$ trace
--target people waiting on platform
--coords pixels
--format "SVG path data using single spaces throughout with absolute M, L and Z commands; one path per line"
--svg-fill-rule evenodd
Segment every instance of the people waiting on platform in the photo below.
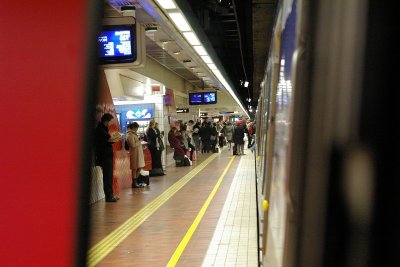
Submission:
M 161 138 L 160 133 L 160 131 L 156 128 L 155 127 L 155 121 L 151 120 L 148 127 L 146 131 L 146 140 L 148 143 L 148 147 L 150 151 L 152 160 L 152 167 L 150 171 L 150 176 L 157 176 L 164 175 L 164 172 L 162 166 L 160 143 Z
M 244 124 L 246 122 L 242 121 L 235 127 L 234 128 L 234 132 L 233 139 L 236 147 L 236 151 L 237 155 L 244 155 L 244 139 L 246 131 Z
M 119 199 L 113 193 L 113 160 L 114 162 L 113 145 L 120 137 L 116 136 L 111 137 L 109 133 L 109 127 L 113 122 L 113 117 L 110 113 L 106 113 L 102 116 L 100 121 L 95 129 L 94 135 L 95 155 L 95 162 L 96 166 L 100 166 L 102 168 L 103 176 L 103 188 L 106 202 L 115 202 Z
M 192 139 L 189 134 L 187 130 L 187 125 L 185 128 L 185 126 L 179 131 L 180 133 L 179 137 L 183 150 L 185 151 L 185 155 L 189 155 L 190 160 L 193 160 L 193 156 L 195 152 L 195 147 L 193 143 Z
M 208 153 L 213 150 L 211 150 L 211 135 L 213 130 L 212 129 L 211 122 L 204 122 L 204 124 L 200 130 L 201 141 L 202 145 L 202 153 Z
M 217 149 L 216 149 L 218 141 L 218 136 L 217 125 L 216 123 L 212 123 L 210 129 L 209 128 L 210 134 L 210 151 L 213 152 L 217 152 Z
M 146 186 L 143 182 L 138 182 L 138 177 L 141 170 L 145 165 L 143 149 L 141 142 L 137 134 L 137 131 L 140 125 L 136 122 L 128 124 L 127 129 L 126 140 L 129 146 L 130 166 L 132 178 L 132 188 L 137 188 Z
M 192 139 L 195 145 L 195 149 L 197 153 L 198 152 L 200 151 L 200 138 L 199 131 L 201 126 L 200 122 L 196 122 L 196 123 L 193 127 Z
M 174 153 L 173 157 L 175 161 L 183 161 L 184 155 L 185 157 L 185 152 L 183 148 L 182 147 L 180 139 L 180 134 L 177 128 L 176 127 L 172 127 L 169 132 L 168 135 L 168 139 L 170 146 L 174 149 Z
M 224 133 L 226 140 L 228 144 L 228 150 L 230 150 L 232 148 L 233 136 L 234 127 L 230 121 L 228 121 L 225 126 L 224 129 Z

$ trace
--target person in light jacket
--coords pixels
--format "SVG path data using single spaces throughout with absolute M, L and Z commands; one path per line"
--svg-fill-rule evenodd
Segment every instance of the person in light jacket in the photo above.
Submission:
M 233 140 L 234 127 L 230 121 L 228 121 L 225 127 L 224 134 L 228 144 L 228 148 L 230 151 L 231 147 L 231 144 Z
M 145 166 L 144 156 L 143 152 L 143 148 L 141 142 L 138 137 L 137 132 L 139 125 L 137 122 L 132 122 L 134 123 L 130 123 L 127 127 L 128 128 L 126 136 L 126 141 L 128 142 L 129 148 L 130 161 L 130 165 L 132 176 L 132 186 L 133 188 L 137 188 L 142 187 L 137 181 L 137 179 L 141 169 Z

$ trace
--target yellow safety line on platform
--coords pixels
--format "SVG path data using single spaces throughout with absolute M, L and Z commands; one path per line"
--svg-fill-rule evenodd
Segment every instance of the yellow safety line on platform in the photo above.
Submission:
M 166 190 L 159 196 L 151 202 L 130 218 L 107 236 L 91 248 L 88 252 L 87 266 L 94 266 L 100 262 L 103 259 L 113 250 L 128 236 L 135 230 L 149 217 L 169 199 L 202 170 L 213 160 L 221 154 L 217 153 L 210 156 L 204 161 Z
M 203 205 L 195 219 L 187 232 L 175 251 L 167 265 L 167 267 L 174 266 L 175 266 L 181 256 L 192 236 L 196 230 L 204 215 L 210 203 L 214 197 L 227 172 L 236 156 L 233 156 L 221 175 L 218 180 L 212 191 Z

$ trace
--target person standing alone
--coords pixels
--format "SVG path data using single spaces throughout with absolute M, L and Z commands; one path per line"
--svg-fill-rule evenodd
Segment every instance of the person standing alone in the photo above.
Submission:
M 155 128 L 155 121 L 151 120 L 148 127 L 146 131 L 146 140 L 148 143 L 148 147 L 150 151 L 151 155 L 152 163 L 152 167 L 150 171 L 150 176 L 159 176 L 164 175 L 164 172 L 162 166 L 161 154 L 160 145 L 160 141 L 161 139 L 159 130 Z
M 137 122 L 134 122 L 129 124 L 127 128 L 128 128 L 126 138 L 129 145 L 130 159 L 130 165 L 132 176 L 132 188 L 137 188 L 142 187 L 142 185 L 138 183 L 137 179 L 139 175 L 140 171 L 145 165 L 143 150 L 143 148 L 141 142 L 138 137 L 137 132 L 139 125 Z
M 119 198 L 114 196 L 113 191 L 113 144 L 121 137 L 117 135 L 111 137 L 108 130 L 109 125 L 111 125 L 113 120 L 113 116 L 109 113 L 105 113 L 101 118 L 101 120 L 95 129 L 95 158 L 96 166 L 100 166 L 102 168 L 103 176 L 103 189 L 105 194 L 105 198 L 106 202 L 116 202 Z

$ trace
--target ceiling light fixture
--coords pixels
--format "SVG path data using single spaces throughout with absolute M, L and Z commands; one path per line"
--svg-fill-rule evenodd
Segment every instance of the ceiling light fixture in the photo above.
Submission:
M 198 55 L 202 56 L 206 56 L 208 55 L 206 51 L 203 46 L 193 46 L 193 47 L 196 51 L 198 54 Z
M 148 26 L 150 27 L 146 27 L 145 30 L 147 32 L 156 32 L 158 30 L 157 26 Z
M 217 68 L 215 64 L 211 63 L 212 64 L 207 64 L 211 71 L 212 70 L 217 70 Z
M 122 5 L 120 9 L 122 13 L 127 13 L 134 12 L 136 11 L 136 7 L 133 5 L 127 5 L 123 6 Z
M 208 55 L 197 36 L 191 29 L 185 17 L 174 3 L 170 0 L 155 0 L 165 9 L 178 9 L 168 14 L 170 19 L 181 32 L 181 33 L 187 41 L 198 54 L 207 65 L 220 83 L 219 87 L 222 85 L 229 93 L 234 99 L 246 114 L 248 115 L 245 108 L 241 103 L 236 94 L 214 63 L 210 56 Z M 168 8 L 167 2 L 171 5 Z M 182 61 L 186 64 L 188 62 Z
M 208 56 L 201 56 L 201 57 L 206 64 L 213 64 L 213 63 L 210 57 Z
M 183 32 L 187 31 L 191 31 L 191 29 L 188 23 L 184 17 L 180 12 L 173 12 L 168 14 L 174 23 L 178 28 L 179 30 Z
M 169 9 L 176 9 L 176 6 L 172 0 L 156 0 L 159 5 L 164 9 L 168 10 Z
M 192 32 L 183 32 L 183 34 L 187 41 L 193 46 L 200 45 L 200 42 L 196 35 Z

